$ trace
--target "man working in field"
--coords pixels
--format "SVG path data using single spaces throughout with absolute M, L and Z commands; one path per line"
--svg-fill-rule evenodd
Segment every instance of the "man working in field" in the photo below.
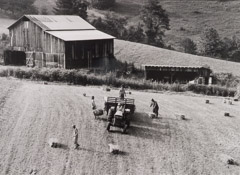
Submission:
M 152 98 L 150 107 L 153 107 L 153 112 L 156 116 L 157 117 L 158 117 L 158 113 L 159 107 L 157 102 L 153 99 Z
M 119 90 L 119 95 L 120 99 L 124 99 L 124 98 L 126 95 L 125 88 L 124 90 L 124 85 L 122 85 L 120 91 Z
M 75 148 L 76 150 L 79 146 L 78 141 L 78 130 L 74 124 L 73 126 L 74 132 L 73 133 L 73 137 Z

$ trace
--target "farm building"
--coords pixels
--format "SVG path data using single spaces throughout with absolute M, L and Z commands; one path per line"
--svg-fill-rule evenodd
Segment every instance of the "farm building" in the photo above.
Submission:
M 198 80 L 202 81 L 197 83 L 201 84 L 208 84 L 211 80 L 210 76 L 211 72 L 211 69 L 206 67 L 200 66 L 191 67 L 189 66 L 175 66 L 157 65 L 143 65 L 144 70 L 145 74 L 145 78 L 147 79 L 164 82 L 173 83 L 175 82 L 184 83 L 191 81 L 197 78 L 202 77 Z
M 17 54 L 11 54 L 11 52 L 23 52 L 26 54 L 20 58 L 14 58 L 11 60 L 18 59 L 25 59 L 26 64 L 28 65 L 40 67 L 54 67 L 70 69 L 75 68 L 94 68 L 105 67 L 114 55 L 114 37 L 97 30 L 91 25 L 78 16 L 44 15 L 25 15 L 8 27 L 10 34 L 11 43 L 10 43 L 10 53 L 5 55 L 10 56 Z

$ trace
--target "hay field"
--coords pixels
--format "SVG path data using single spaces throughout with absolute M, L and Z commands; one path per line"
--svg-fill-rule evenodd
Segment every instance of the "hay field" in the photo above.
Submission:
M 151 174 L 177 174 L 181 175 L 204 174 L 236 174 L 240 171 L 240 167 L 227 164 L 228 157 L 240 162 L 240 130 L 239 126 L 240 120 L 240 102 L 230 106 L 222 103 L 222 98 L 209 97 L 211 104 L 205 104 L 206 97 L 186 94 L 154 93 L 133 91 L 130 97 L 135 99 L 137 108 L 130 128 L 127 135 L 122 135 L 117 128 L 109 134 L 106 130 L 106 116 L 95 121 L 90 108 L 90 96 L 95 95 L 97 107 L 103 106 L 103 96 L 118 96 L 118 91 L 105 92 L 100 87 L 88 87 L 47 84 L 1 78 L 0 83 L 0 97 L 0 167 L 0 174 L 29 174 L 34 171 L 38 175 L 71 175 L 96 174 L 100 175 Z M 150 111 L 149 106 L 150 99 L 154 97 L 159 102 L 161 119 L 149 119 L 145 113 Z M 75 123 L 79 130 L 79 150 L 72 149 L 73 136 L 71 127 Z M 122 154 L 119 155 L 110 155 L 108 145 L 109 143 L 119 144 Z M 50 148 L 47 142 L 50 138 L 58 138 L 63 148 Z M 176 118 L 174 114 L 183 114 L 189 119 L 185 121 Z M 229 111 L 232 117 L 223 117 L 224 111 Z M 87 97 L 83 97 L 83 93 L 87 93 Z
M 176 66 L 201 66 L 208 65 L 216 73 L 222 72 L 227 73 L 232 73 L 237 76 L 240 76 L 240 63 L 233 62 L 216 59 L 188 54 L 169 50 L 163 49 L 142 44 L 136 43 L 120 40 L 115 40 L 115 55 L 117 59 L 123 62 L 126 61 L 132 63 L 139 68 L 143 64 L 167 65 Z

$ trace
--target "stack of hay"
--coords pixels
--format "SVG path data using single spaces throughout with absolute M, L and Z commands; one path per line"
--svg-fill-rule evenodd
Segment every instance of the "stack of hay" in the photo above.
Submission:
M 59 146 L 59 142 L 58 139 L 54 138 L 50 138 L 48 142 L 48 143 L 50 147 L 57 148 Z
M 119 152 L 119 146 L 117 145 L 112 144 L 108 144 L 110 149 L 110 153 L 114 154 L 118 154 Z

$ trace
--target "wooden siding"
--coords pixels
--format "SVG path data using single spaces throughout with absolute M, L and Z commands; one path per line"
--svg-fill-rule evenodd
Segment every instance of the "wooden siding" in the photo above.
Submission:
M 203 77 L 206 79 L 206 83 L 210 75 L 211 71 L 210 69 L 206 68 L 199 68 L 183 67 L 185 68 L 179 67 L 145 67 L 145 78 L 148 79 L 163 82 L 173 83 L 176 82 L 185 83 L 195 79 L 195 78 L 199 77 Z
M 43 33 L 42 29 L 30 21 L 23 21 L 10 30 L 11 44 L 12 47 L 19 47 L 27 51 L 43 51 L 42 48 L 43 48 L 42 33 Z

